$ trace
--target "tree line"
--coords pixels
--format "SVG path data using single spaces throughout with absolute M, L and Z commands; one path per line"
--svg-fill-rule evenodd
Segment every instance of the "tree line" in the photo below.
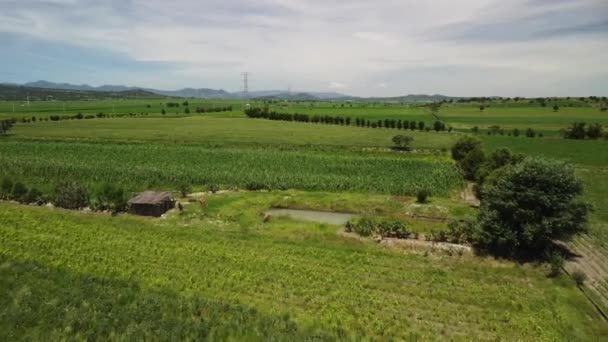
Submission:
M 425 131 L 435 130 L 452 132 L 452 127 L 446 125 L 443 121 L 436 120 L 432 126 L 427 126 L 424 121 L 415 121 L 388 119 L 371 120 L 363 118 L 355 118 L 354 120 L 349 117 L 324 115 L 314 115 L 295 113 L 280 113 L 275 111 L 271 111 L 267 108 L 249 108 L 245 110 L 246 116 L 250 118 L 257 118 L 282 121 L 291 121 L 311 123 L 329 124 L 361 127 L 376 128 L 385 128 L 405 130 L 405 129 Z
M 604 134 L 602 125 L 598 123 L 589 124 L 588 126 L 586 122 L 573 122 L 569 127 L 560 131 L 562 136 L 567 139 L 578 139 L 576 140 L 589 139 L 595 140 L 603 137 L 608 140 L 608 133 Z
M 487 128 L 487 135 L 505 135 L 517 137 L 523 134 L 527 137 L 531 138 L 538 137 L 542 137 L 545 135 L 541 132 L 536 132 L 533 128 L 528 128 L 522 131 L 518 127 L 511 130 L 506 130 L 497 125 L 494 125 Z M 477 125 L 471 128 L 471 132 L 474 134 L 480 134 L 480 129 Z

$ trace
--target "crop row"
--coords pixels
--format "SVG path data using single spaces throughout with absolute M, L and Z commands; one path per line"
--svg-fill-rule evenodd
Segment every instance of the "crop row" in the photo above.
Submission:
M 9 177 L 14 181 L 26 181 L 30 184 L 48 184 L 56 182 L 73 181 L 84 183 L 112 183 L 134 191 L 150 188 L 173 188 L 185 184 L 192 186 L 207 186 L 211 184 L 227 187 L 262 189 L 294 189 L 324 191 L 345 191 L 402 194 L 412 194 L 421 189 L 425 189 L 436 195 L 445 194 L 463 182 L 458 168 L 450 162 L 439 158 L 405 156 L 391 153 L 320 152 L 316 151 L 240 148 L 213 148 L 198 146 L 107 144 L 28 142 L 5 142 L 0 147 L 0 176 Z
M 259 331 L 275 336 L 282 332 L 296 335 L 300 328 L 312 324 L 322 332 L 343 331 L 365 339 L 402 340 L 413 334 L 421 340 L 594 340 L 592 332 L 600 329 L 587 316 L 592 310 L 573 286 L 555 286 L 536 270 L 517 266 L 496 268 L 492 263 L 468 261 L 464 259 L 433 259 L 407 253 L 390 253 L 372 246 L 319 239 L 281 239 L 266 234 L 244 233 L 232 225 L 217 229 L 207 224 L 177 229 L 167 220 L 156 225 L 133 218 L 90 216 L 2 205 L 0 233 L 0 283 L 5 290 L 0 295 L 0 338 L 6 333 L 17 332 L 16 336 L 5 336 L 4 340 L 14 340 L 23 334 L 54 332 L 53 340 L 65 339 L 73 334 L 84 337 L 126 336 L 133 340 L 150 331 L 155 335 L 165 330 L 176 334 L 164 340 L 197 338 L 190 333 L 229 329 Z M 235 302 L 256 309 L 259 315 L 234 307 Z M 268 313 L 281 314 L 285 320 L 268 317 Z M 301 340 L 300 336 L 286 336 L 281 340 Z M 244 336 L 235 340 L 268 339 Z M 225 305 L 210 303 L 205 299 L 214 299 Z M 201 299 L 200 303 L 189 303 L 188 299 Z

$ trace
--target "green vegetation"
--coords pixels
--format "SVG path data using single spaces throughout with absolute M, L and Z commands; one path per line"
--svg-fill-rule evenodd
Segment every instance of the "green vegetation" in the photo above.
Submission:
M 1 235 L 0 254 L 1 339 L 32 338 L 143 338 L 173 339 L 203 337 L 250 339 L 284 338 L 299 340 L 313 335 L 322 338 L 387 338 L 508 339 L 546 340 L 565 338 L 581 340 L 600 339 L 606 327 L 594 318 L 596 313 L 568 279 L 552 280 L 530 267 L 463 257 L 429 257 L 379 248 L 373 244 L 327 235 L 315 229 L 316 225 L 276 222 L 260 230 L 245 230 L 231 224 L 218 226 L 194 216 L 158 221 L 128 217 L 106 217 L 0 204 Z M 40 303 L 53 303 L 42 310 Z
M 479 235 L 475 242 L 488 252 L 503 256 L 518 257 L 541 257 L 554 246 L 554 241 L 567 241 L 572 239 L 575 235 L 586 231 L 588 204 L 577 198 L 582 192 L 582 184 L 575 176 L 573 168 L 560 162 L 539 158 L 529 157 L 520 162 L 498 169 L 495 174 L 490 175 L 490 180 L 482 185 L 482 204 L 478 219 Z
M 603 280 L 596 277 L 605 267 L 595 265 L 591 274 L 582 264 L 581 273 L 590 276 L 586 282 L 568 270 L 569 277 L 558 272 L 570 262 L 547 254 L 548 264 L 521 264 L 427 248 L 424 252 L 397 244 L 445 242 L 470 245 L 479 241 L 479 226 L 496 228 L 490 237 L 503 234 L 510 250 L 543 247 L 548 238 L 568 238 L 584 220 L 578 194 L 593 204 L 588 232 L 569 244 L 598 261 L 608 256 L 607 140 L 590 138 L 586 125 L 584 140 L 563 139 L 559 132 L 573 122 L 592 122 L 591 135 L 608 122 L 601 99 L 470 99 L 431 104 L 388 102 L 319 102 L 257 101 L 221 100 L 144 98 L 67 101 L 0 102 L 0 118 L 16 122 L 8 134 L 0 136 L 0 198 L 41 205 L 50 201 L 66 208 L 90 207 L 100 211 L 121 212 L 134 191 L 158 190 L 179 192 L 183 211 L 170 212 L 165 219 L 139 218 L 124 214 L 114 216 L 0 203 L 0 340 L 39 339 L 134 339 L 333 340 L 337 339 L 404 340 L 604 340 L 608 329 L 577 285 L 600 301 L 608 297 Z M 381 241 L 344 233 L 343 227 L 263 215 L 268 208 L 306 209 L 352 213 L 355 217 L 346 228 L 363 236 L 421 239 L 417 241 Z M 480 184 L 482 225 L 474 224 L 479 211 L 466 200 L 464 177 Z M 263 108 L 266 104 L 277 120 L 256 120 L 245 117 L 244 108 Z M 550 162 L 543 169 L 524 155 L 568 160 L 573 168 L 564 170 Z M 546 189 L 561 188 L 561 181 L 568 181 L 572 191 L 556 194 Z M 507 213 L 497 221 L 490 211 Z
M 453 189 L 461 185 L 461 177 L 456 167 L 448 160 L 442 157 L 397 155 L 389 153 L 363 152 L 308 151 L 297 149 L 189 146 L 181 145 L 69 143 L 48 142 L 13 142 L 7 141 L 0 144 L 0 163 L 5 166 L 0 171 L 0 176 L 42 187 L 68 179 L 83 184 L 94 185 L 99 182 L 110 182 L 132 192 L 147 189 L 176 189 L 185 183 L 200 187 L 217 184 L 224 188 L 275 189 L 297 189 L 323 191 L 353 191 L 401 194 L 414 194 L 417 189 L 424 188 L 436 194 L 447 194 Z

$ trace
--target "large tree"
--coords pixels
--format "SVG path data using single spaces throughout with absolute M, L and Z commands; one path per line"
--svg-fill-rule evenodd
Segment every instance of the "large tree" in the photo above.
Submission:
M 477 223 L 478 231 L 477 242 L 482 249 L 494 254 L 511 257 L 530 257 L 543 255 L 553 244 L 553 240 L 568 240 L 577 234 L 585 231 L 589 205 L 578 198 L 583 190 L 581 181 L 576 178 L 572 167 L 562 162 L 535 157 L 528 157 L 519 163 L 501 168 L 488 178 L 482 189 L 482 201 Z

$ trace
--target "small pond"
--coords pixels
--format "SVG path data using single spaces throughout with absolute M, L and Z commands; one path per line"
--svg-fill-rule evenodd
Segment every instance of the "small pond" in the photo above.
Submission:
M 305 221 L 327 224 L 339 225 L 343 225 L 355 216 L 354 214 L 334 212 L 314 210 L 288 209 L 277 208 L 273 208 L 265 211 L 264 213 L 276 217 L 288 217 L 294 219 Z

